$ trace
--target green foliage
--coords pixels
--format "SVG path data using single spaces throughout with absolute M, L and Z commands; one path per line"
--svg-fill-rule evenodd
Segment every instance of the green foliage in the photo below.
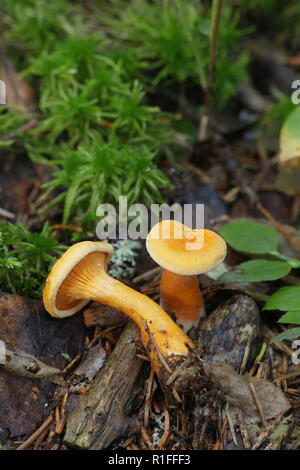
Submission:
M 300 327 L 295 327 L 297 328 L 292 328 L 285 331 L 278 335 L 272 339 L 272 342 L 277 342 L 285 340 L 292 340 L 300 337 Z
M 300 308 L 299 310 L 293 311 L 289 311 L 282 316 L 278 322 L 280 323 L 299 324 L 300 324 Z
M 272 295 L 266 303 L 264 307 L 265 310 L 280 310 L 284 311 L 288 310 L 291 311 L 300 310 L 300 286 L 286 286 L 279 289 L 276 293 Z
M 256 282 L 277 280 L 287 275 L 292 269 L 300 269 L 300 261 L 282 254 L 277 251 L 279 239 L 279 234 L 274 228 L 245 219 L 229 223 L 221 228 L 219 232 L 225 239 L 227 243 L 235 249 L 242 252 L 252 254 L 268 254 L 282 261 L 277 261 L 260 259 L 256 259 L 244 262 L 238 266 L 230 269 L 218 278 L 218 282 Z M 288 312 L 280 318 L 279 323 L 285 323 L 300 324 L 300 287 L 296 286 L 286 286 L 277 290 L 267 301 L 263 310 L 280 310 Z M 299 335 L 300 328 L 285 331 L 274 340 L 278 341 L 282 339 L 291 339 Z
M 119 194 L 128 194 L 130 204 L 141 202 L 148 204 L 162 201 L 160 189 L 170 186 L 168 180 L 157 168 L 157 160 L 165 145 L 174 145 L 175 133 L 171 128 L 166 113 L 162 113 L 159 108 L 147 105 L 143 85 L 127 73 L 123 66 L 124 62 L 109 54 L 107 44 L 99 34 L 86 34 L 81 30 L 79 35 L 68 29 L 60 36 L 39 48 L 37 44 L 31 44 L 32 53 L 28 60 L 28 66 L 23 73 L 26 78 L 32 80 L 39 78 L 40 113 L 38 126 L 22 136 L 22 143 L 30 157 L 36 162 L 50 165 L 54 169 L 53 178 L 47 186 L 46 196 L 55 189 L 56 193 L 50 204 L 45 205 L 44 210 L 59 203 L 63 205 L 63 222 L 73 216 L 87 224 L 95 219 L 97 205 L 103 202 L 117 202 Z M 54 39 L 51 18 L 53 7 L 43 2 L 39 8 L 43 8 L 42 19 L 49 14 L 48 21 L 41 20 L 45 28 L 44 32 Z M 17 11 L 22 2 L 17 0 L 15 8 L 7 7 L 7 11 L 19 22 L 23 21 Z M 4 126 L 9 130 L 15 122 L 10 122 L 11 115 L 3 113 Z M 65 2 L 58 2 L 63 10 L 66 6 Z M 32 0 L 30 4 L 33 9 L 36 0 Z M 25 10 L 24 22 L 29 13 Z M 10 26 L 10 32 L 15 30 Z
M 44 49 L 49 50 L 51 46 L 66 34 L 74 31 L 74 24 L 81 27 L 80 16 L 77 12 L 81 11 L 78 7 L 67 0 L 17 0 L 13 1 L 9 0 L 3 0 L 2 4 L 4 25 L 6 26 L 4 37 L 7 43 L 13 44 L 22 50 L 27 52 L 36 53 Z
M 116 6 L 115 17 L 108 16 L 106 20 L 110 33 L 121 41 L 126 40 L 128 50 L 132 52 L 140 63 L 141 68 L 152 71 L 152 84 L 156 85 L 162 80 L 174 82 L 183 82 L 190 79 L 204 87 L 206 86 L 210 64 L 209 46 L 210 40 L 210 26 L 211 20 L 210 9 L 205 8 L 201 2 L 183 2 L 179 0 L 167 0 L 150 2 L 146 0 L 127 2 L 118 1 Z M 249 31 L 243 31 L 238 27 L 239 19 L 238 11 L 234 12 L 228 5 L 224 4 L 218 34 L 216 70 L 216 77 L 214 93 L 214 102 L 217 107 L 223 107 L 231 96 L 235 96 L 237 84 L 246 78 L 247 55 L 237 50 L 240 39 Z
M 127 2 L 119 0 L 109 5 L 101 4 L 101 14 L 97 15 L 97 4 L 91 5 L 92 15 L 79 3 L 62 0 L 14 0 L 3 0 L 3 32 L 7 46 L 13 51 L 14 60 L 26 79 L 38 84 L 39 106 L 39 125 L 22 136 L 22 143 L 30 159 L 53 167 L 53 178 L 47 186 L 46 196 L 51 194 L 52 200 L 44 206 L 44 211 L 57 203 L 63 205 L 63 222 L 73 218 L 88 225 L 94 219 L 97 205 L 103 202 L 115 203 L 120 194 L 128 194 L 130 204 L 137 202 L 149 204 L 162 201 L 160 190 L 169 186 L 168 179 L 158 170 L 157 162 L 162 153 L 176 142 L 176 131 L 172 128 L 167 114 L 147 103 L 146 91 L 150 89 L 149 72 L 153 78 L 151 86 L 162 80 L 181 82 L 191 80 L 205 87 L 210 64 L 209 49 L 211 21 L 211 9 L 199 3 L 166 0 L 162 2 L 137 1 Z M 239 16 L 224 4 L 219 32 L 216 69 L 215 103 L 222 107 L 235 92 L 236 86 L 245 76 L 246 57 L 238 52 L 238 44 L 245 32 L 238 28 Z M 1 112 L 0 117 L 7 132 L 18 124 L 12 114 Z M 13 141 L 4 141 L 1 146 L 13 144 Z M 97 32 L 103 29 L 103 22 L 106 26 L 102 36 Z
M 291 97 L 283 93 L 276 89 L 274 89 L 273 94 L 276 100 L 276 101 L 271 103 L 266 115 L 262 118 L 262 125 L 266 125 L 270 127 L 273 135 L 278 135 L 285 121 L 290 114 L 295 108 L 295 104 L 291 101 Z
M 63 187 L 67 188 L 58 195 L 59 201 L 62 197 L 65 202 L 64 206 L 63 223 L 67 223 L 71 216 L 79 218 L 80 223 L 96 220 L 96 210 L 99 204 L 104 203 L 118 204 L 120 195 L 128 196 L 128 204 L 130 205 L 137 201 L 150 205 L 156 201 L 163 201 L 158 188 L 165 188 L 169 186 L 168 180 L 155 164 L 155 153 L 149 151 L 148 146 L 133 147 L 113 140 L 107 143 L 95 140 L 92 145 L 81 146 L 73 151 L 65 147 L 55 162 L 57 169 L 53 174 L 53 179 L 45 185 L 47 189 L 44 198 L 57 189 Z M 44 211 L 57 204 L 57 196 L 44 207 Z
M 119 63 L 105 55 L 104 44 L 98 35 L 90 36 L 81 35 L 80 37 L 71 37 L 57 44 L 52 53 L 43 53 L 33 60 L 24 74 L 28 76 L 35 75 L 41 77 L 40 94 L 40 106 L 44 114 L 44 119 L 40 127 L 41 132 L 46 132 L 52 143 L 64 133 L 68 136 L 72 147 L 79 142 L 86 141 L 101 137 L 105 138 L 113 132 L 121 138 L 135 142 L 147 141 L 157 148 L 168 141 L 170 132 L 167 126 L 162 124 L 160 118 L 165 116 L 159 109 L 145 105 L 145 93 L 141 85 L 137 80 L 128 81 Z
M 21 113 L 20 113 L 18 108 L 6 105 L 0 105 L 0 123 L 1 137 L 6 136 L 15 135 L 17 130 L 23 125 L 24 125 L 28 117 Z M 6 140 L 0 140 L 0 147 L 6 147 L 12 145 L 15 139 L 16 138 L 12 137 Z
M 249 282 L 268 281 L 280 279 L 286 275 L 291 271 L 291 267 L 287 263 L 280 261 L 275 261 L 260 259 L 243 262 L 234 270 L 226 273 L 219 278 L 222 282 L 235 282 L 244 281 Z
M 34 233 L 30 232 L 20 223 L 15 225 L 11 223 L 5 223 L 0 220 L 0 286 L 2 291 L 23 294 L 32 297 L 40 297 L 44 282 L 52 265 L 56 261 L 56 257 L 62 253 L 66 247 L 62 246 L 51 235 L 52 230 L 48 222 L 45 223 L 40 233 Z
M 135 260 L 138 253 L 137 252 L 141 247 L 141 243 L 128 239 L 124 239 L 117 242 L 113 244 L 115 252 L 111 259 L 109 270 L 109 274 L 115 278 L 119 279 L 122 278 L 127 279 L 133 276 L 135 270 L 136 262 Z
M 282 163 L 289 160 L 300 157 L 300 153 L 299 144 L 300 143 L 299 132 L 300 106 L 296 105 L 285 121 L 282 127 L 280 134 L 280 160 Z
M 268 12 L 270 12 L 277 8 L 280 4 L 281 3 L 277 0 L 251 0 L 247 2 L 247 8 L 250 9 L 258 7 L 258 8 L 263 9 Z M 240 3 L 245 3 L 241 1 Z
M 219 232 L 233 248 L 239 251 L 254 254 L 265 254 L 276 249 L 279 241 L 279 233 L 272 227 L 257 223 L 249 219 L 239 220 L 225 225 L 219 229 Z

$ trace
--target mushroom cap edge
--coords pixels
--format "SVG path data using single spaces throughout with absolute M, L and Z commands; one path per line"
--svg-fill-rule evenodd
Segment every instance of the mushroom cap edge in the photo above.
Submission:
M 107 253 L 106 268 L 114 252 L 113 248 L 109 243 L 98 241 L 100 242 L 83 241 L 75 244 L 70 247 L 66 251 L 56 262 L 53 266 L 47 278 L 43 292 L 43 300 L 45 308 L 50 315 L 57 318 L 63 318 L 71 316 L 84 307 L 90 300 L 82 300 L 73 308 L 65 310 L 58 310 L 55 303 L 58 290 L 64 280 L 76 265 L 79 262 L 87 255 L 93 252 L 97 252 Z

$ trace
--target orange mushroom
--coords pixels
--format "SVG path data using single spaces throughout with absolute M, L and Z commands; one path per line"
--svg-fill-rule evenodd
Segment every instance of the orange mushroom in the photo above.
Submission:
M 197 276 L 214 268 L 223 260 L 226 255 L 227 250 L 225 241 L 215 232 L 205 229 L 199 229 L 193 230 L 176 221 L 166 220 L 155 225 L 149 233 L 146 242 L 146 246 L 150 255 L 160 266 L 164 268 L 161 280 L 161 304 L 164 309 L 175 314 L 177 322 L 181 325 L 186 333 L 192 326 L 197 326 L 200 319 L 205 313 L 203 298 L 200 290 Z
M 188 356 L 188 344 L 192 349 L 193 343 L 161 307 L 149 297 L 138 292 L 113 278 L 106 273 L 106 269 L 113 252 L 112 246 L 105 242 L 81 242 L 70 247 L 54 265 L 47 279 L 43 294 L 45 308 L 54 317 L 63 318 L 72 315 L 78 311 L 91 300 L 97 301 L 121 311 L 130 317 L 139 327 L 143 344 L 148 353 L 156 371 L 162 366 L 161 357 L 166 361 L 176 356 Z

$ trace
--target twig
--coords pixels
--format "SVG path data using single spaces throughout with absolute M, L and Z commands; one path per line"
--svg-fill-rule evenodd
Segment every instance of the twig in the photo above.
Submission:
M 223 420 L 220 432 L 220 435 L 217 440 L 213 447 L 213 450 L 219 450 L 220 445 L 221 443 L 221 439 L 223 442 L 224 434 L 225 430 L 228 423 L 228 419 L 226 415 L 225 416 Z M 222 416 L 222 413 L 221 414 Z
M 183 167 L 200 177 L 202 183 L 209 183 L 211 182 L 211 178 L 205 171 L 198 167 L 197 167 L 189 162 L 184 161 L 182 164 Z
M 300 242 L 296 239 L 278 222 L 276 220 L 270 213 L 267 209 L 265 209 L 263 205 L 258 201 L 256 203 L 258 210 L 264 214 L 265 216 L 276 229 L 286 238 L 294 245 L 300 248 Z
M 6 135 L 1 138 L 0 139 L 1 141 L 5 141 L 13 139 L 25 133 L 34 128 L 38 125 L 39 121 L 35 118 L 31 119 L 30 119 L 27 123 L 20 127 L 17 131 Z
M 207 130 L 209 119 L 210 112 L 211 108 L 211 100 L 212 90 L 214 82 L 215 71 L 216 55 L 216 49 L 218 30 L 219 25 L 222 6 L 222 0 L 213 0 L 212 9 L 211 29 L 210 36 L 210 67 L 208 79 L 208 84 L 205 90 L 205 111 L 201 119 L 200 124 L 198 135 L 198 142 L 201 142 L 206 139 L 207 135 Z
M 81 358 L 83 356 L 83 352 L 82 351 L 78 353 L 64 369 L 63 368 L 62 374 L 65 374 L 69 372 Z
M 150 374 L 148 380 L 147 379 L 147 384 L 145 400 L 144 420 L 144 427 L 146 428 L 148 427 L 149 415 L 150 415 L 151 403 L 153 384 L 154 374 L 154 370 L 151 368 Z
M 265 428 L 268 426 L 264 413 L 262 405 L 256 393 L 254 386 L 252 382 L 249 382 L 249 387 L 250 389 L 256 405 L 260 416 L 263 424 Z
M 226 406 L 226 414 L 228 421 L 229 426 L 234 444 L 237 448 L 238 445 L 235 431 L 234 424 L 229 407 L 229 403 L 227 401 Z
M 159 349 L 150 330 L 149 329 L 145 321 L 141 317 L 141 321 L 149 337 L 149 338 L 153 345 L 157 353 L 157 355 L 161 363 L 170 375 L 172 372 L 172 371 L 164 358 L 159 350 Z
M 36 358 L 32 355 L 24 352 L 6 348 L 5 351 L 5 362 L 1 366 L 15 375 L 33 378 L 41 378 L 48 377 L 56 381 L 56 377 L 59 382 L 60 370 L 44 363 Z
M 249 450 L 251 447 L 251 445 L 247 429 L 244 423 L 242 411 L 240 409 L 237 414 L 239 425 L 240 430 L 243 441 L 244 446 L 245 450 Z
M 261 131 L 258 135 L 257 140 L 257 149 L 260 160 L 262 165 L 262 169 L 257 176 L 255 181 L 255 185 L 256 187 L 260 187 L 261 182 L 263 181 L 265 177 L 268 173 L 270 169 L 270 161 L 264 145 L 262 134 Z
M 268 427 L 259 435 L 257 440 L 255 444 L 253 445 L 251 450 L 257 450 L 260 446 L 271 433 L 279 422 L 283 419 L 284 413 L 280 413 Z
M 8 219 L 15 219 L 16 217 L 17 216 L 13 213 L 2 208 L 0 208 L 0 216 Z
M 30 437 L 19 446 L 16 450 L 23 450 L 27 448 L 43 433 L 45 429 L 47 429 L 50 424 L 52 423 L 53 419 L 53 412 L 51 412 L 47 419 L 44 422 Z
M 151 441 L 147 430 L 143 427 L 142 426 L 141 432 L 141 436 L 144 442 L 146 443 L 150 450 L 155 450 L 155 449 Z
M 273 380 L 275 381 L 272 382 L 276 382 L 284 380 L 298 376 L 300 376 L 300 370 L 296 371 L 289 373 L 283 375 Z
M 39 446 L 40 445 L 42 441 L 44 441 L 46 437 L 49 432 L 49 425 L 40 435 L 35 441 L 33 448 L 33 450 L 38 450 Z
M 173 387 L 172 390 L 173 395 L 175 399 L 178 403 L 182 403 L 182 400 L 179 395 L 175 387 Z
M 56 422 L 55 433 L 59 435 L 61 434 L 65 426 L 66 422 L 66 418 L 65 407 L 67 399 L 68 399 L 69 394 L 68 392 L 64 395 L 60 408 L 60 412 L 59 409 L 59 405 L 57 406 L 56 411 Z
M 282 352 L 284 352 L 290 356 L 291 358 L 295 351 L 288 346 L 282 341 L 279 342 L 276 342 L 272 343 L 272 348 L 273 348 Z M 268 343 L 271 343 L 272 339 L 276 336 L 277 336 L 277 333 L 275 333 L 270 329 L 266 327 L 264 327 L 264 331 L 265 339 Z
M 156 274 L 160 273 L 162 270 L 163 269 L 159 266 L 145 272 L 140 275 L 135 277 L 132 281 L 133 283 L 137 283 L 142 281 L 147 280 L 154 276 Z
M 165 426 L 164 433 L 159 443 L 158 448 L 158 449 L 163 450 L 161 449 L 165 446 L 169 439 L 170 435 L 170 417 L 169 413 L 167 409 L 164 410 L 165 420 Z
M 53 227 L 54 230 L 67 230 L 74 231 L 80 233 L 84 232 L 83 231 L 82 227 L 74 226 L 76 225 L 62 224 L 54 224 Z
M 250 341 L 248 341 L 245 348 L 244 355 L 240 368 L 240 374 L 241 374 L 245 371 L 246 365 L 247 364 L 250 352 Z

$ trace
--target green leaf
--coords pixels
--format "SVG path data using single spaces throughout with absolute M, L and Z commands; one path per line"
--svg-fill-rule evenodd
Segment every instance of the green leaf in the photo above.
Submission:
M 228 223 L 219 229 L 219 232 L 230 246 L 238 251 L 256 254 L 265 254 L 273 250 L 276 250 L 279 240 L 279 233 L 272 227 L 257 223 L 249 219 L 241 220 Z
M 281 130 L 280 137 L 280 152 L 279 156 L 281 162 L 285 162 L 294 158 L 300 157 L 300 141 L 299 132 L 300 110 L 300 106 L 296 106 L 293 112 L 290 113 L 283 126 Z
M 282 323 L 299 324 L 300 326 L 300 310 L 296 311 L 290 311 L 284 314 L 278 321 L 278 323 Z
M 269 298 L 264 307 L 264 310 L 278 310 L 287 311 L 287 310 L 291 311 L 300 310 L 300 286 L 287 286 L 281 288 L 277 291 Z
M 272 339 L 272 342 L 278 342 L 284 340 L 292 340 L 300 337 L 300 327 L 296 327 L 298 328 L 293 328 L 286 331 L 278 335 Z
M 261 259 L 245 261 L 235 268 L 235 271 L 230 271 L 222 275 L 218 280 L 222 282 L 239 282 L 243 281 L 252 282 L 256 282 L 276 280 L 281 278 L 286 275 L 290 272 L 291 268 L 287 263 L 279 261 L 273 261 Z
M 300 268 L 300 260 L 287 256 L 284 255 L 280 253 L 275 250 L 276 251 L 271 251 L 268 253 L 275 257 L 287 262 L 293 269 L 297 269 Z

